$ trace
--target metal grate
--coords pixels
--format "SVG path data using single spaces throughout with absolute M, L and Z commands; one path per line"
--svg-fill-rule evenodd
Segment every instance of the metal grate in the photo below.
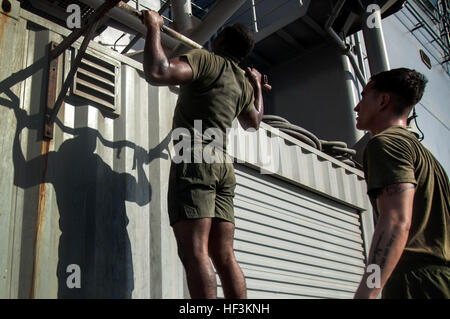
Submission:
M 117 111 L 120 100 L 120 81 L 119 77 L 120 71 L 120 65 L 114 61 L 98 55 L 92 52 L 87 52 L 83 58 L 80 66 L 75 74 L 72 93 L 89 101 L 107 108 L 110 110 Z

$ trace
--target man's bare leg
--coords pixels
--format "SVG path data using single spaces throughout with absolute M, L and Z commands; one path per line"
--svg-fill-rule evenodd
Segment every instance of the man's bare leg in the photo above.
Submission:
M 209 238 L 209 254 L 220 277 L 224 293 L 225 298 L 232 299 L 243 299 L 247 298 L 245 278 L 241 269 L 235 258 L 233 246 L 234 234 L 234 225 L 230 222 L 228 222 L 218 219 L 213 218 Z
M 178 253 L 186 271 L 187 281 L 190 294 L 192 299 L 203 298 L 217 298 L 217 288 L 216 277 L 209 258 L 208 251 L 208 243 L 211 226 L 211 218 L 200 218 L 202 219 L 182 220 L 177 222 L 173 227 L 178 247 Z

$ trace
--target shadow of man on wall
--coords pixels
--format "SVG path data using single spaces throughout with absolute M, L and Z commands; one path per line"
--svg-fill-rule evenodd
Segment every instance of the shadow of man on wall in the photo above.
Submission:
M 159 145 L 149 151 L 129 141 L 106 141 L 98 131 L 88 127 L 74 129 L 65 127 L 60 121 L 55 122 L 65 133 L 73 134 L 73 138 L 64 141 L 57 150 L 44 153 L 27 160 L 22 150 L 20 137 L 24 127 L 42 134 L 43 118 L 42 110 L 34 115 L 28 115 L 19 105 L 19 98 L 10 90 L 3 88 L 0 92 L 5 93 L 8 99 L 0 98 L 0 105 L 14 110 L 17 124 L 13 145 L 14 185 L 25 190 L 38 187 L 44 183 L 51 183 L 55 191 L 59 215 L 59 229 L 61 233 L 59 238 L 57 274 L 58 282 L 57 298 L 131 298 L 134 287 L 133 261 L 130 241 L 127 230 L 128 220 L 126 202 L 133 202 L 141 206 L 147 205 L 151 200 L 151 187 L 144 170 L 144 164 L 149 164 L 153 159 L 169 157 L 163 151 L 168 147 L 169 135 Z M 45 222 L 47 227 L 53 227 L 54 220 L 39 219 L 36 205 L 24 203 L 22 247 L 21 254 L 32 251 L 33 257 L 22 258 L 20 270 L 32 268 L 31 272 L 46 272 L 45 268 L 36 270 L 36 255 L 44 242 L 37 224 Z M 99 141 L 106 147 L 113 148 L 119 161 L 122 148 L 128 147 L 134 150 L 133 170 L 137 170 L 137 178 L 128 173 L 120 173 L 105 163 L 99 155 L 94 152 Z M 72 277 L 73 265 L 79 268 L 79 278 Z M 32 260 L 33 266 L 23 264 L 25 260 Z M 26 238 L 34 237 L 34 241 Z M 52 203 L 46 203 L 50 208 Z

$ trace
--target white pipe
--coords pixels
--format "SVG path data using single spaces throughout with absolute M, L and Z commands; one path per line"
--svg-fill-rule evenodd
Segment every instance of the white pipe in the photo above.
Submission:
M 251 0 L 252 10 L 253 20 L 254 28 L 254 32 L 256 33 L 260 32 L 258 30 L 257 18 L 256 13 L 256 8 L 255 1 L 253 0 Z
M 375 19 L 374 25 L 368 25 L 368 23 L 363 23 L 363 33 L 364 41 L 368 58 L 370 71 L 371 75 L 373 75 L 383 71 L 386 71 L 390 69 L 388 56 L 383 33 L 382 25 L 381 12 L 378 10 L 372 13 L 366 12 L 363 19 L 368 22 L 368 18 Z
M 140 20 L 140 19 L 134 16 L 129 14 L 123 10 L 119 8 L 115 7 L 106 14 L 111 18 L 120 22 L 130 28 L 140 33 L 145 36 L 147 32 L 146 28 Z M 177 46 L 178 42 L 167 35 L 161 32 L 161 39 L 163 46 L 169 49 L 173 49 Z M 102 0 L 79 0 L 82 2 L 94 8 L 97 8 L 105 2 Z
M 185 34 L 193 28 L 192 19 L 192 11 L 191 0 L 171 0 L 172 10 L 173 15 L 174 19 L 174 26 L 175 30 L 183 34 Z
M 211 8 L 205 16 L 201 24 L 197 28 L 193 30 L 189 37 L 194 41 L 202 45 L 204 45 L 217 31 L 242 5 L 246 0 L 218 0 L 216 4 Z M 171 56 L 179 55 L 182 51 L 182 47 L 178 46 L 173 52 Z

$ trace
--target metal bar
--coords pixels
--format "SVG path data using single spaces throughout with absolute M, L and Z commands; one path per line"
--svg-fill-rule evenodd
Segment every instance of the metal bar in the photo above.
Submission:
M 193 4 L 191 5 L 201 11 L 205 12 L 209 11 L 201 7 L 193 2 L 190 4 Z M 171 0 L 166 1 L 168 2 Z
M 362 86 L 366 85 L 365 75 L 361 71 L 354 55 L 351 51 L 350 48 L 333 29 L 332 26 L 337 17 L 345 4 L 346 0 L 340 0 L 338 4 L 333 8 L 332 13 L 326 23 L 324 28 L 336 43 L 344 52 L 344 54 L 348 57 L 351 64 L 356 74 L 356 75 Z
M 202 48 L 204 47 L 189 38 L 178 32 L 164 25 L 161 27 L 161 31 L 173 38 L 192 48 Z M 125 3 L 121 1 L 118 5 L 118 8 L 120 8 L 124 10 L 130 14 L 136 16 L 140 19 L 142 19 L 142 14 L 141 12 L 136 10 L 132 7 Z
M 158 12 L 161 16 L 163 12 L 171 6 L 171 1 L 169 0 L 167 0 L 161 7 L 158 11 Z
M 364 75 L 359 68 L 359 67 L 354 56 L 351 52 L 347 52 L 349 53 L 345 55 L 349 58 L 349 59 L 352 66 L 356 74 L 356 75 L 362 86 L 365 86 L 366 84 L 366 80 Z
M 106 15 L 113 19 L 143 35 L 146 35 L 147 29 L 140 19 L 135 15 L 128 12 L 118 7 L 113 7 Z M 171 50 L 177 46 L 179 42 L 162 32 L 161 36 L 161 40 L 163 45 L 167 50 Z M 104 0 L 78 0 L 92 7 L 100 7 Z M 143 7 L 141 3 L 141 8 Z
M 142 37 L 142 35 L 141 34 L 137 34 L 123 50 L 120 54 L 124 54 L 128 52 Z M 161 16 L 162 14 L 165 10 L 171 6 L 171 4 L 169 0 L 168 1 L 163 4 L 163 5 L 158 11 L 158 12 Z
M 163 32 L 173 38 L 178 40 L 187 46 L 193 49 L 203 49 L 203 46 L 202 46 L 194 41 L 184 36 L 179 33 L 168 27 L 163 26 L 161 29 Z M 132 56 L 140 54 L 144 52 L 144 50 L 138 50 L 125 55 L 130 56 Z
M 74 31 L 58 45 L 55 49 L 50 52 L 50 60 L 58 56 L 68 48 L 81 36 L 88 30 L 93 23 L 102 17 L 111 9 L 121 2 L 120 0 L 107 0 L 89 16 L 87 23 L 83 25 L 80 29 Z
M 204 47 L 203 46 L 194 41 L 187 37 L 183 35 L 168 27 L 163 25 L 161 29 L 162 31 L 173 38 L 178 40 L 189 47 L 193 48 L 197 48 L 201 49 Z
M 100 22 L 99 19 L 92 24 L 88 30 L 87 34 L 84 39 L 78 53 L 67 77 L 62 87 L 58 97 L 52 109 L 53 109 L 51 114 L 46 120 L 48 126 L 52 126 L 55 120 L 67 92 L 74 79 L 74 76 L 82 60 L 84 54 L 92 37 Z
M 117 51 L 116 48 L 116 46 L 119 40 L 120 41 L 126 34 L 127 33 L 123 33 L 114 43 L 113 46 L 113 50 L 116 51 Z
M 418 29 L 423 27 L 423 24 L 422 23 L 418 23 L 414 28 L 409 31 L 412 32 L 413 32 L 417 30 Z
M 142 37 L 143 36 L 139 34 L 135 36 L 129 43 L 121 52 L 121 54 L 124 54 L 128 52 Z
M 356 56 L 357 56 L 359 68 L 361 71 L 361 72 L 365 79 L 366 77 L 364 66 L 364 60 L 361 48 L 361 43 L 359 35 L 359 33 L 355 33 L 354 35 L 355 45 Z
M 423 25 L 424 28 L 427 32 L 436 42 L 441 48 L 444 52 L 444 55 L 449 54 L 449 48 L 436 34 L 429 26 L 421 17 L 419 13 L 417 11 L 409 2 L 405 2 L 405 7 L 413 16 L 420 23 L 425 22 Z
M 142 13 L 141 15 L 141 11 L 139 11 L 134 8 L 126 3 L 122 1 L 119 1 L 118 5 L 117 3 L 117 7 L 127 12 L 132 15 L 136 16 L 141 19 Z M 166 17 L 161 15 L 162 18 L 170 22 L 172 22 L 173 21 Z M 162 10 L 161 13 L 163 12 Z
M 45 118 L 47 119 L 51 116 L 57 97 L 57 76 L 60 65 L 59 63 L 61 59 L 58 57 L 54 57 L 56 58 L 50 59 L 48 75 L 47 89 L 46 108 Z M 53 125 L 48 125 L 48 121 L 44 121 L 44 137 L 50 139 L 53 137 Z M 57 43 L 51 41 L 50 45 L 49 52 L 57 47 Z
M 340 12 L 342 9 L 346 1 L 347 0 L 340 0 L 338 4 L 333 8 L 331 15 L 327 21 L 325 25 L 325 29 L 327 29 L 331 28 Z
M 415 2 L 420 8 L 423 11 L 428 15 L 430 19 L 434 21 L 435 23 L 439 23 L 439 20 L 443 18 L 440 14 L 439 11 L 436 13 L 437 12 L 433 12 L 421 1 L 415 1 Z M 436 5 L 438 8 L 438 3 Z M 437 15 L 437 18 L 436 16 Z
M 258 28 L 256 12 L 256 8 L 255 1 L 253 0 L 251 0 L 252 10 L 253 22 L 254 28 L 254 32 L 256 33 L 258 32 Z

